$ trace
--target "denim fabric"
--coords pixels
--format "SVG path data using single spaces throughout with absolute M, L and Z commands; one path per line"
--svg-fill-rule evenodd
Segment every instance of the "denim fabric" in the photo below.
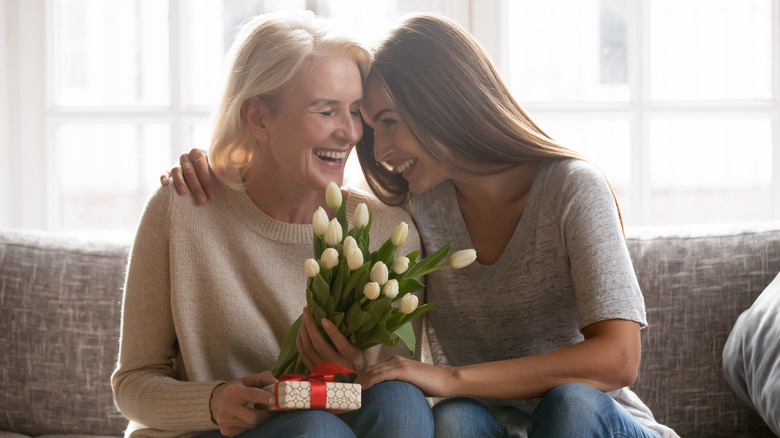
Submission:
M 413 437 L 428 438 L 433 436 L 433 418 L 430 406 L 420 390 L 415 386 L 405 382 L 395 381 L 387 381 L 376 385 L 362 393 L 362 406 L 359 410 L 337 415 L 319 410 L 300 410 L 284 412 L 250 430 L 237 436 L 241 438 L 306 437 L 318 438 L 323 437 L 333 438 L 350 437 L 382 438 Z M 198 438 L 223 438 L 219 431 L 215 430 L 199 435 Z
M 567 384 L 553 389 L 545 395 L 533 413 L 531 422 L 528 428 L 528 438 L 546 438 L 559 437 L 563 438 L 584 437 L 617 437 L 658 438 L 657 434 L 642 427 L 632 415 L 605 393 L 586 385 L 578 384 Z
M 477 438 L 508 438 L 509 434 L 490 409 L 480 402 L 472 398 L 466 397 L 452 397 L 443 400 L 434 405 L 433 409 L 435 437 L 440 438 L 456 438 L 460 437 Z

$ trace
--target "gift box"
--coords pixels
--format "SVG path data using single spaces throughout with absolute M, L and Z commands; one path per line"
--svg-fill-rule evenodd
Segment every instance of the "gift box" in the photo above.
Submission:
M 318 380 L 293 380 L 289 381 L 281 381 L 263 388 L 264 390 L 275 394 L 277 402 L 276 407 L 269 407 L 270 410 L 322 409 L 333 411 L 352 411 L 360 408 L 362 391 L 360 384 L 337 382 L 326 382 Z

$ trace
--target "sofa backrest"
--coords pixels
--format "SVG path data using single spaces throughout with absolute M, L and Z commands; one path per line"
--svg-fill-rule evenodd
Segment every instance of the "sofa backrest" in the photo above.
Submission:
M 726 340 L 737 318 L 756 298 L 780 271 L 780 223 L 668 228 L 627 230 L 627 242 L 646 304 L 648 327 L 642 331 L 642 359 L 638 380 L 632 388 L 648 405 L 659 422 L 670 425 L 681 437 L 774 437 L 772 433 L 755 412 L 738 399 L 723 377 L 722 352 Z
M 126 242 L 110 244 L 103 239 L 95 240 L 63 238 L 44 233 L 0 230 L 0 430 L 34 436 L 48 434 L 123 435 L 127 422 L 115 408 L 109 379 L 115 365 L 118 346 L 121 300 L 128 246 Z

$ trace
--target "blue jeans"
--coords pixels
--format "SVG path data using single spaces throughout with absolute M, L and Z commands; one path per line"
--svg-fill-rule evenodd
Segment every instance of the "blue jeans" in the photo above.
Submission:
M 400 381 L 388 381 L 375 385 L 362 393 L 362 407 L 358 410 L 336 415 L 320 410 L 301 410 L 282 412 L 254 428 L 237 436 L 242 438 L 309 437 L 369 437 L 385 438 L 408 437 L 433 437 L 433 420 L 431 408 L 422 393 L 416 386 Z M 223 438 L 218 429 L 201 434 L 197 438 Z
M 528 438 L 540 438 L 560 437 L 565 438 L 588 437 L 614 437 L 659 438 L 656 434 L 642 427 L 633 416 L 604 392 L 582 384 L 567 384 L 553 389 L 544 396 L 534 411 L 528 429 Z M 509 436 L 508 432 L 489 408 L 477 400 L 466 397 L 455 397 L 438 402 L 433 409 L 436 437 L 487 437 L 504 438 Z

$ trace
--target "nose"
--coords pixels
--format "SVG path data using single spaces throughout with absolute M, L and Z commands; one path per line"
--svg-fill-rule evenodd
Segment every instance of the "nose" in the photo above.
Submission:
M 376 132 L 374 132 L 373 139 L 373 145 L 374 159 L 380 163 L 384 161 L 388 158 L 391 149 L 389 146 L 388 142 L 380 135 Z
M 338 134 L 350 144 L 353 145 L 359 141 L 363 132 L 363 126 L 360 117 L 354 117 L 350 111 L 342 121 Z

